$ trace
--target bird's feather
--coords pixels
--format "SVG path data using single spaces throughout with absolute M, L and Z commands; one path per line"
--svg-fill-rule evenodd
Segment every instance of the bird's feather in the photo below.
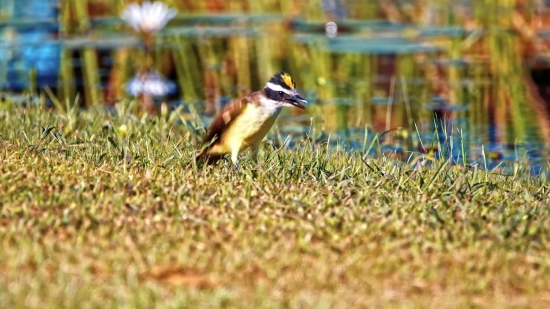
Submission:
M 220 141 L 220 137 L 227 131 L 234 122 L 242 113 L 246 108 L 248 104 L 253 104 L 253 96 L 258 96 L 258 91 L 243 98 L 235 99 L 226 104 L 218 116 L 214 120 L 211 125 L 202 142 L 202 147 L 206 147 L 197 155 L 197 159 L 204 157 L 207 155 L 209 149 L 215 145 Z M 222 158 L 219 156 L 212 156 L 207 160 L 212 161 L 216 161 Z

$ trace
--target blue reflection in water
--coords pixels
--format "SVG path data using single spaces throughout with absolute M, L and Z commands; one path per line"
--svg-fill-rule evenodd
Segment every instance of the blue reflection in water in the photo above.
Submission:
M 37 77 L 37 86 L 56 86 L 60 62 L 60 47 L 58 43 L 48 41 L 52 40 L 58 26 L 54 23 L 46 27 L 44 23 L 38 23 L 34 25 L 30 24 L 13 27 L 0 26 L 0 35 L 2 39 L 0 45 L 0 62 L 5 64 L 0 71 L 0 86 L 16 91 L 26 89 L 29 85 L 29 71 L 35 68 Z M 0 9 L 8 13 L 12 20 L 40 20 L 49 19 L 53 21 L 57 20 L 57 0 L 2 0 Z

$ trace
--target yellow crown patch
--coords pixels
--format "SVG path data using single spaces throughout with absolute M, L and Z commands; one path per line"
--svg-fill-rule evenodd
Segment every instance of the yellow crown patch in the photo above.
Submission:
M 282 80 L 289 88 L 294 89 L 295 87 L 295 83 L 292 78 L 288 73 L 283 72 L 281 75 L 281 78 Z

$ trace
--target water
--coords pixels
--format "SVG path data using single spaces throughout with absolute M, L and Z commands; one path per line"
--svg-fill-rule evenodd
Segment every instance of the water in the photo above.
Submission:
M 13 90 L 20 91 L 29 88 L 29 72 L 34 69 L 36 76 L 37 86 L 40 87 L 54 84 L 57 80 L 60 63 L 60 44 L 52 40 L 57 29 L 57 25 L 45 22 L 49 20 L 57 20 L 56 0 L 19 0 L 15 1 L 3 0 L 0 9 L 10 15 L 12 20 L 23 20 L 34 21 L 26 24 L 22 23 L 16 27 L 0 26 L 0 35 L 2 39 L 0 46 L 0 58 L 3 62 L 2 68 L 0 72 L 0 86 Z
M 156 36 L 153 60 L 155 68 L 169 81 L 177 85 L 176 91 L 156 101 L 167 100 L 174 108 L 181 104 L 199 111 L 203 120 L 208 123 L 217 111 L 232 98 L 261 88 L 270 75 L 282 69 L 294 76 L 301 92 L 311 103 L 306 112 L 287 110 L 280 117 L 281 142 L 290 134 L 289 148 L 308 136 L 318 143 L 338 144 L 350 150 L 366 151 L 378 134 L 384 133 L 370 150 L 371 155 L 393 155 L 404 160 L 419 154 L 448 158 L 454 163 L 476 164 L 484 168 L 507 167 L 510 174 L 518 162 L 530 164 L 533 173 L 546 166 L 549 152 L 545 146 L 537 110 L 529 104 L 528 93 L 522 85 L 523 78 L 517 70 L 501 74 L 491 71 L 491 59 L 508 55 L 463 53 L 457 48 L 473 37 L 497 34 L 506 39 L 515 40 L 504 28 L 490 34 L 452 25 L 393 23 L 379 18 L 348 19 L 359 14 L 348 8 L 349 1 L 326 1 L 322 9 L 336 20 L 337 33 L 325 33 L 326 22 L 319 19 L 287 19 L 285 15 L 274 13 L 181 14 Z M 90 29 L 60 39 L 56 0 L 25 0 L 25 5 L 8 5 L 3 0 L 2 13 L 11 17 L 0 20 L 0 32 L 4 38 L 0 45 L 0 86 L 12 92 L 21 92 L 33 87 L 49 86 L 62 98 L 74 99 L 80 92 L 83 106 L 130 97 L 125 86 L 144 62 L 141 40 L 116 17 L 104 16 L 90 19 Z M 501 67 L 517 65 L 506 57 Z

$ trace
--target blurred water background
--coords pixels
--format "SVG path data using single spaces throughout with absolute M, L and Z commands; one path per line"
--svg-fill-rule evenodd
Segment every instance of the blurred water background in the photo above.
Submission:
M 167 0 L 163 2 L 177 11 L 177 15 L 157 34 L 145 39 L 137 34 L 119 17 L 128 4 L 141 1 L 107 0 L 0 0 L 0 76 L 1 100 L 20 104 L 44 95 L 44 86 L 49 87 L 61 101 L 78 101 L 82 108 L 99 105 L 111 106 L 117 102 L 134 98 L 145 66 L 154 69 L 157 83 L 167 83 L 165 94 L 156 97 L 152 114 L 162 101 L 173 108 L 184 105 L 183 113 L 197 110 L 206 123 L 232 98 L 261 89 L 270 76 L 280 70 L 288 71 L 296 80 L 299 90 L 310 103 L 306 111 L 286 110 L 279 119 L 279 139 L 292 136 L 289 147 L 308 136 L 318 142 L 337 141 L 350 149 L 365 151 L 376 137 L 381 143 L 372 149 L 373 155 L 382 153 L 406 160 L 413 154 L 451 157 L 453 162 L 476 164 L 489 168 L 506 165 L 516 169 L 523 162 L 535 173 L 548 163 L 550 135 L 550 81 L 548 68 L 550 31 L 550 3 L 536 0 L 389 0 L 230 0 Z M 144 41 L 151 46 L 144 52 Z

